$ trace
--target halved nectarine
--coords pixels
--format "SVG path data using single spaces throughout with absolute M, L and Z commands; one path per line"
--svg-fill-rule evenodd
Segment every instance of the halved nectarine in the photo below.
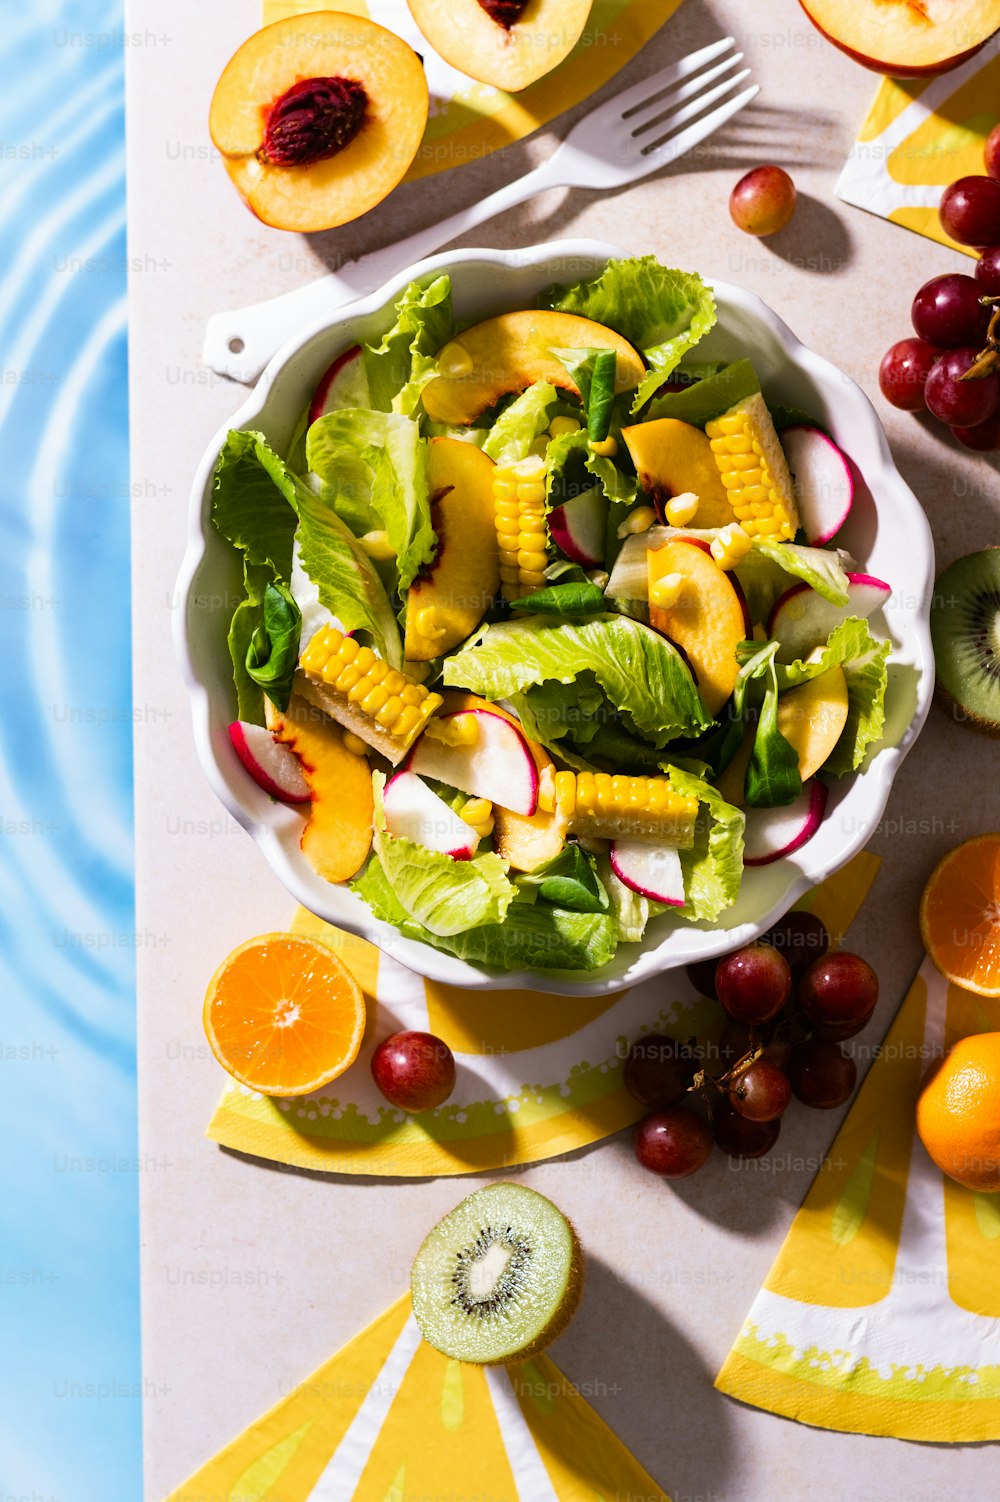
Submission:
M 223 71 L 213 95 L 209 118 L 210 134 L 237 189 L 256 216 L 273 227 L 309 233 L 347 223 L 377 205 L 404 176 L 420 145 L 428 113 L 428 90 L 421 59 L 400 37 L 365 18 L 328 9 L 291 16 L 263 28 L 242 44 Z
M 591 9 L 591 0 L 408 0 L 410 11 L 426 39 L 447 62 L 474 79 L 510 92 L 520 91 L 551 71 L 567 56 L 581 36 Z
M 438 550 L 430 566 L 414 580 L 408 593 L 404 653 L 408 660 L 429 661 L 460 645 L 480 623 L 500 584 L 499 559 L 492 488 L 493 462 L 475 445 L 451 438 L 433 438 L 428 446 L 427 477 L 431 498 L 432 520 L 438 539 Z
M 848 687 L 843 669 L 838 665 L 779 696 L 777 711 L 778 729 L 798 754 L 800 775 L 804 783 L 824 764 L 836 745 L 846 725 L 849 709 Z
M 285 713 L 280 712 L 267 700 L 267 728 L 298 757 L 311 794 L 310 814 L 300 841 L 301 850 L 318 875 L 330 882 L 342 883 L 354 876 L 367 859 L 373 835 L 373 791 L 368 759 L 346 749 L 343 728 L 294 692 Z
M 432 421 L 467 426 L 506 395 L 520 392 L 536 382 L 545 381 L 579 399 L 579 389 L 552 350 L 559 348 L 582 348 L 616 351 L 616 392 L 637 388 L 646 370 L 638 352 L 616 332 L 587 318 L 551 310 L 528 310 L 501 315 L 467 328 L 439 352 L 440 375 L 428 383 L 423 392 L 424 409 Z
M 643 489 L 653 501 L 663 518 L 663 504 L 673 496 L 692 492 L 700 499 L 693 525 L 699 529 L 725 526 L 737 520 L 720 475 L 708 438 L 702 430 L 687 422 L 666 418 L 637 424 L 623 429 L 622 434 L 636 468 Z
M 800 0 L 803 9 L 820 32 L 856 61 L 873 70 L 895 76 L 908 77 L 944 72 L 971 57 L 1000 27 L 1000 0 Z
M 738 673 L 736 648 L 751 632 L 745 602 L 735 579 L 718 565 L 706 547 L 693 540 L 675 539 L 654 550 L 647 550 L 651 625 L 680 647 L 691 667 L 705 709 L 714 717 L 732 694 Z M 679 580 L 675 601 L 668 607 L 655 602 L 656 584 L 674 574 Z

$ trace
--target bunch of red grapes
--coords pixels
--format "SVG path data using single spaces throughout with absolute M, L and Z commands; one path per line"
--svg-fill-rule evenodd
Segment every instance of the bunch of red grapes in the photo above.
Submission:
M 975 364 L 982 370 L 984 352 L 994 347 L 988 329 L 1000 295 L 1000 128 L 996 126 L 986 141 L 985 154 L 986 176 L 965 176 L 944 190 L 939 211 L 941 226 L 954 241 L 980 251 L 974 276 L 952 272 L 935 277 L 921 287 L 912 303 L 911 317 L 916 336 L 895 343 L 883 357 L 878 378 L 883 394 L 895 407 L 916 412 L 926 410 L 949 426 L 954 437 L 967 448 L 982 452 L 1000 449 L 1000 360 L 995 352 L 984 375 L 962 379 Z
M 809 1107 L 830 1109 L 843 1105 L 855 1088 L 858 1067 L 840 1045 L 863 1029 L 873 1014 L 878 997 L 878 980 L 872 968 L 859 956 L 841 951 L 830 953 L 828 932 L 818 917 L 793 912 L 758 940 L 717 960 L 688 966 L 688 975 L 700 993 L 719 1001 L 726 1019 L 717 1049 L 652 1034 L 633 1042 L 624 1065 L 624 1083 L 632 1097 L 652 1111 L 635 1128 L 635 1155 L 642 1166 L 666 1178 L 686 1177 L 701 1168 L 716 1145 L 734 1159 L 760 1158 L 777 1143 L 783 1115 L 794 1097 Z

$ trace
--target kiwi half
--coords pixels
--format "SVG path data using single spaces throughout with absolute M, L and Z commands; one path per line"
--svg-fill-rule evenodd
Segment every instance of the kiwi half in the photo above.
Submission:
M 959 558 L 940 575 L 936 583 L 931 612 L 931 631 L 935 657 L 938 689 L 951 706 L 955 719 L 965 719 L 991 734 L 1000 736 L 1000 548 L 993 547 Z
M 519 1360 L 537 1352 L 555 1338 L 574 1314 L 581 1292 L 583 1259 L 573 1227 L 552 1202 L 526 1186 L 501 1182 L 484 1187 L 466 1198 L 434 1227 L 419 1249 L 411 1271 L 411 1292 L 415 1316 L 425 1340 L 444 1355 L 469 1363 L 498 1364 Z

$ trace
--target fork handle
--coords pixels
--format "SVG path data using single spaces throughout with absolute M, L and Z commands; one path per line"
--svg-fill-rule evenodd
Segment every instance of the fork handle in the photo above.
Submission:
M 374 290 L 399 271 L 428 256 L 477 225 L 529 199 L 549 187 L 563 185 L 557 152 L 526 174 L 449 217 L 401 240 L 345 264 L 338 272 L 323 276 L 302 287 L 264 302 L 214 315 L 208 320 L 202 359 L 217 373 L 248 384 L 258 376 L 275 352 L 298 328 Z

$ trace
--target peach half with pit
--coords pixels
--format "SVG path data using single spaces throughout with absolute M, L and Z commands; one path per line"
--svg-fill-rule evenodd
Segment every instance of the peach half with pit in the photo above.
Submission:
M 409 8 L 424 37 L 446 62 L 478 81 L 509 92 L 519 92 L 553 70 L 568 55 L 581 37 L 591 9 L 591 0 L 408 0 Z

